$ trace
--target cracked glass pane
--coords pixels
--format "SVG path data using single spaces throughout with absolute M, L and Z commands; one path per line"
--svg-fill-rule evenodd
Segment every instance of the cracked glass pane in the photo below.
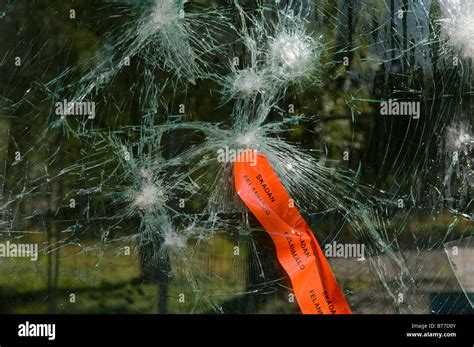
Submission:
M 47 1 L 32 2 L 0 0 L 0 307 L 0 313 L 364 313 L 473 313 L 471 243 L 473 232 L 473 116 L 474 3 L 469 0 L 256 0 Z
M 474 270 L 471 264 L 474 256 L 474 237 L 453 241 L 452 241 L 444 245 L 446 253 L 449 259 L 451 267 L 460 285 L 471 305 L 474 309 Z

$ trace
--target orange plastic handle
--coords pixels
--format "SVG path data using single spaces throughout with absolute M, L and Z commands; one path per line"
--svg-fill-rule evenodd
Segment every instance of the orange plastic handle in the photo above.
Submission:
M 267 231 L 275 244 L 279 261 L 289 276 L 292 284 L 295 296 L 303 314 L 350 314 L 351 310 L 317 241 L 309 227 L 294 205 L 289 195 L 264 155 L 260 153 L 252 153 L 248 150 L 240 155 L 234 163 L 234 172 L 236 191 L 245 204 Z M 255 158 L 251 162 L 250 158 Z

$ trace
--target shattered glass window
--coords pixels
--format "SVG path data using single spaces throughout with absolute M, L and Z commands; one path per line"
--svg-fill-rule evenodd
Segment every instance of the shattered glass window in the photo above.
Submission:
M 296 276 L 288 270 L 281 247 L 289 247 L 293 260 L 302 268 L 290 239 L 283 245 L 274 240 L 280 216 L 258 218 L 249 201 L 257 195 L 242 195 L 239 159 L 246 155 L 245 170 L 264 163 L 275 173 L 280 193 L 290 196 L 286 218 L 292 213 L 307 233 L 299 246 L 305 252 L 316 252 L 319 243 L 322 261 L 327 261 L 343 297 L 353 313 L 474 313 L 473 156 L 474 1 L 466 0 L 180 0 L 40 1 L 0 0 L 0 308 L 1 313 L 303 313 Z M 270 202 L 286 195 L 279 195 L 259 181 Z M 323 286 L 332 275 L 324 271 L 321 275 Z

